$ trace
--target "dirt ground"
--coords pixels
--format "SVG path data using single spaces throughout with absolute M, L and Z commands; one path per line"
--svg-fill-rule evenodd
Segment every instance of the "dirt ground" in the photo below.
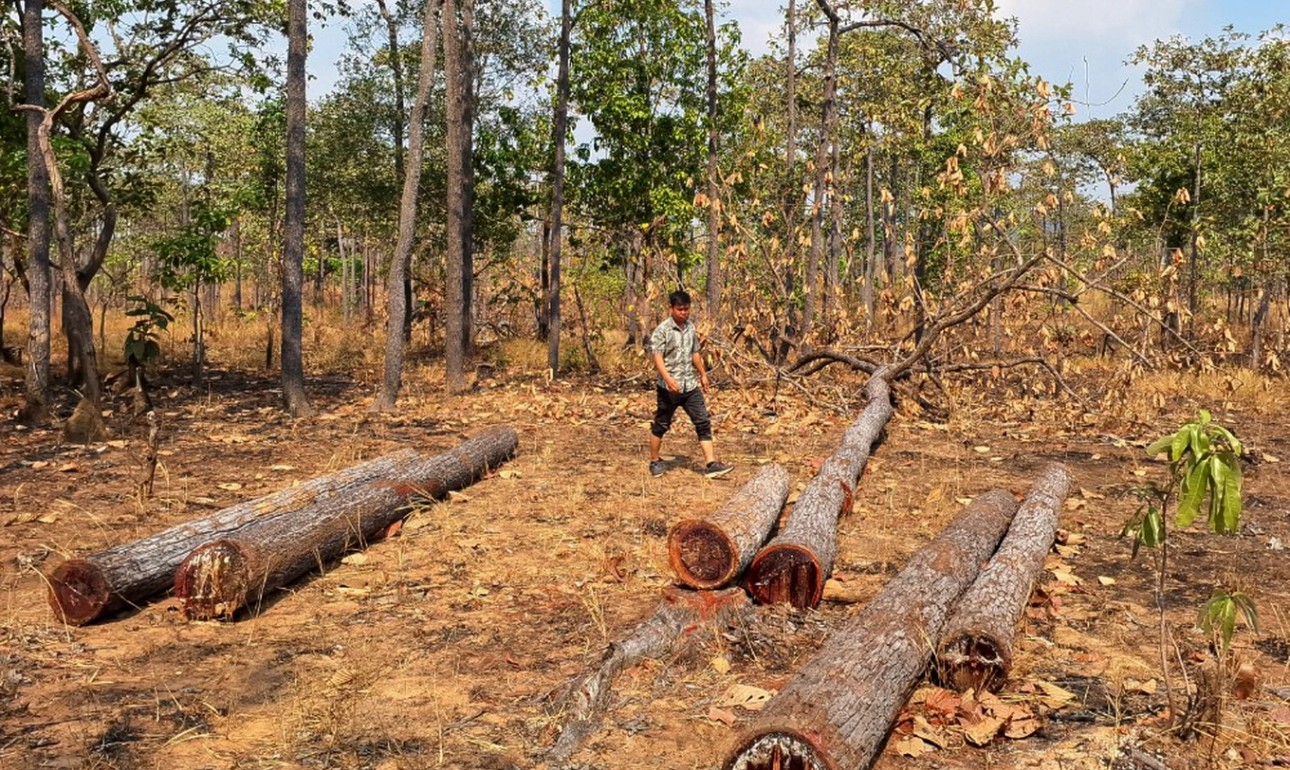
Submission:
M 646 377 L 602 376 L 552 384 L 539 377 L 500 373 L 462 397 L 442 398 L 433 383 L 410 388 L 399 417 L 369 417 L 370 387 L 339 379 L 309 380 L 318 417 L 292 422 L 277 409 L 276 382 L 256 374 L 217 371 L 200 389 L 180 380 L 164 382 L 156 400 L 163 415 L 162 466 L 152 499 L 138 497 L 144 433 L 126 422 L 124 395 L 112 419 L 113 440 L 91 448 L 59 445 L 57 431 L 22 429 L 11 420 L 21 373 L 9 371 L 0 395 L 0 767 L 10 770 L 45 768 L 503 768 L 540 766 L 560 724 L 550 713 L 553 694 L 652 611 L 670 577 L 664 540 L 671 522 L 712 511 L 765 461 L 786 465 L 800 490 L 850 419 L 787 388 L 778 395 L 723 386 L 712 398 L 719 450 L 737 469 L 723 480 L 698 475 L 700 454 L 684 418 L 664 449 L 675 457 L 663 478 L 648 476 L 644 448 L 652 397 Z M 1282 544 L 1290 541 L 1290 486 L 1279 463 L 1290 462 L 1290 425 L 1284 382 L 1232 375 L 1214 400 L 1189 396 L 1195 386 L 1164 375 L 1113 386 L 1114 372 L 1071 373 L 1092 409 L 1022 393 L 1024 374 L 959 391 L 949 424 L 930 423 L 905 405 L 866 470 L 851 515 L 841 522 L 839 562 L 825 602 L 812 612 L 759 607 L 753 621 L 718 633 L 696 656 L 642 663 L 620 677 L 608 714 L 572 762 L 579 768 L 717 768 L 752 712 L 730 702 L 734 684 L 774 691 L 972 496 L 996 486 L 1022 494 L 1043 462 L 1064 461 L 1076 480 L 1061 523 L 1074 537 L 1054 555 L 1019 636 L 1017 666 L 1004 698 L 1031 710 L 1041 726 L 1026 736 L 973 742 L 955 719 L 936 719 L 921 689 L 877 768 L 1148 768 L 1137 745 L 1176 768 L 1290 765 L 1290 606 Z M 230 622 L 184 622 L 170 597 L 85 628 L 63 627 L 49 609 L 42 575 L 63 559 L 104 548 L 399 448 L 446 450 L 476 428 L 512 424 L 522 437 L 515 461 L 451 500 L 418 508 L 398 535 L 289 588 L 255 614 Z M 1174 533 L 1166 600 L 1172 657 L 1194 670 L 1207 655 L 1196 612 L 1218 583 L 1241 588 L 1255 596 L 1263 631 L 1237 630 L 1236 653 L 1259 677 L 1251 698 L 1225 700 L 1222 733 L 1183 742 L 1159 731 L 1165 707 L 1151 554 L 1132 559 L 1119 531 L 1139 503 L 1130 491 L 1167 470 L 1141 448 L 1196 412 L 1206 405 L 1251 446 L 1243 533 L 1230 539 L 1195 531 Z M 936 729 L 918 757 L 906 740 L 918 717 Z M 860 380 L 834 373 L 831 392 L 857 398 Z

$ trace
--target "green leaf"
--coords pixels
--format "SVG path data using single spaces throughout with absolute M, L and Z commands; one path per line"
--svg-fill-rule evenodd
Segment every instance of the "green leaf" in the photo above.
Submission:
M 1139 539 L 1143 545 L 1152 548 L 1158 547 L 1162 540 L 1162 523 L 1160 511 L 1154 508 L 1150 508 L 1144 518 L 1143 525 L 1139 532 Z
M 1145 451 L 1148 456 L 1155 457 L 1163 452 L 1170 451 L 1170 459 L 1172 459 L 1172 453 L 1171 449 L 1173 442 L 1177 440 L 1177 434 L 1173 435 L 1167 436 L 1160 439 L 1148 446 Z
M 1187 476 L 1183 479 L 1181 496 L 1176 514 L 1176 525 L 1182 528 L 1188 527 L 1193 523 L 1199 512 L 1201 503 L 1204 498 L 1209 478 L 1209 469 L 1206 463 L 1199 463 L 1191 468 Z
M 1170 452 L 1170 462 L 1177 462 L 1183 455 L 1191 438 L 1191 431 L 1185 427 L 1174 435 L 1171 443 Z
M 1243 507 L 1242 494 L 1242 477 L 1239 465 L 1239 460 L 1227 453 L 1214 458 L 1226 467 L 1223 488 L 1223 501 L 1221 521 L 1222 527 L 1216 530 L 1221 534 L 1235 534 L 1239 532 L 1241 512 Z

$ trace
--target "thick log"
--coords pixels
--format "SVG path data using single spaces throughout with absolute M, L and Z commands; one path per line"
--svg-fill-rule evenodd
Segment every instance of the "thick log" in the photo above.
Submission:
M 195 548 L 174 573 L 174 587 L 184 616 L 194 619 L 232 618 L 241 607 L 258 607 L 266 595 L 366 544 L 406 514 L 405 506 L 412 498 L 441 499 L 451 491 L 464 488 L 513 457 L 518 445 L 518 434 L 511 428 L 490 428 L 442 454 L 420 459 L 401 468 L 397 477 L 390 479 L 375 478 L 350 490 L 346 500 L 326 509 L 283 515 L 250 523 L 232 535 Z
M 969 689 L 997 691 L 1007 679 L 1012 663 L 1012 647 L 1017 623 L 1021 617 L 1035 581 L 1043 569 L 1044 559 L 1055 539 L 1060 511 L 1070 485 L 1070 476 L 1061 464 L 1053 463 L 1045 467 L 1025 497 L 1002 543 L 981 574 L 960 600 L 941 637 L 937 651 L 937 672 L 942 684 L 963 691 Z
M 680 582 L 695 588 L 706 589 L 719 588 L 736 579 L 750 563 L 776 522 L 788 496 L 790 483 L 789 474 L 782 466 L 772 464 L 764 467 L 715 512 L 706 518 L 681 520 L 671 530 L 668 537 L 669 562 Z
M 865 387 L 866 406 L 861 415 L 845 432 L 840 446 L 822 465 L 819 472 L 801 493 L 784 527 L 754 558 L 748 569 L 746 584 L 755 599 L 762 604 L 787 602 L 798 608 L 812 608 L 819 604 L 837 553 L 837 527 L 840 516 L 850 511 L 855 487 L 873 449 L 893 413 L 888 384 L 881 372 L 871 377 Z
M 676 587 L 667 588 L 654 614 L 635 628 L 627 637 L 610 644 L 599 664 L 575 678 L 558 702 L 556 712 L 563 720 L 564 726 L 548 755 L 549 761 L 562 762 L 568 759 L 594 729 L 600 716 L 607 707 L 613 684 L 620 673 L 646 658 L 661 658 L 684 642 L 695 638 L 695 631 L 723 626 L 750 606 L 743 589 L 733 588 L 716 591 L 697 591 Z
M 961 596 L 999 543 L 1017 506 L 1007 492 L 991 491 L 977 497 L 941 533 L 917 553 L 862 611 L 856 614 L 828 639 L 822 649 L 765 707 L 724 764 L 725 770 L 866 770 L 878 754 L 899 711 L 924 673 L 952 604 Z
M 62 562 L 48 576 L 50 606 L 61 620 L 72 625 L 82 625 L 138 603 L 169 588 L 173 583 L 175 570 L 193 549 L 232 533 L 252 522 L 292 512 L 322 510 L 342 503 L 352 491 L 377 478 L 395 478 L 403 468 L 418 460 L 418 454 L 413 449 L 404 449 L 260 498 L 240 503 L 207 516 L 180 524 L 145 538 L 118 545 L 91 555 Z

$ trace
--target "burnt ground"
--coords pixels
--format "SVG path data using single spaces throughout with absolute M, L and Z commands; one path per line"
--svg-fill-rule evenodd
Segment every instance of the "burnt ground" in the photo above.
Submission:
M 540 766 L 559 724 L 550 715 L 552 695 L 650 612 L 670 580 L 664 537 L 672 521 L 712 511 L 764 461 L 785 464 L 799 490 L 840 435 L 848 418 L 793 395 L 723 388 L 712 398 L 721 454 L 737 466 L 729 477 L 711 482 L 696 474 L 700 455 L 684 420 L 664 448 L 675 456 L 667 475 L 653 480 L 646 471 L 644 437 L 653 399 L 644 378 L 601 377 L 554 384 L 532 377 L 485 379 L 468 395 L 446 399 L 432 387 L 411 388 L 399 417 L 369 417 L 370 387 L 335 378 L 309 381 L 316 417 L 292 422 L 277 409 L 276 383 L 253 374 L 220 371 L 202 387 L 164 381 L 156 399 L 163 416 L 162 465 L 150 500 L 136 493 L 144 446 L 141 428 L 127 424 L 123 396 L 111 421 L 114 440 L 92 447 L 61 446 L 54 430 L 21 429 L 6 416 L 0 431 L 0 768 L 500 768 Z M 671 767 L 716 768 L 751 713 L 726 697 L 735 684 L 774 691 L 972 496 L 994 486 L 1021 494 L 1043 462 L 1064 461 L 1076 480 L 1061 519 L 1069 543 L 1053 555 L 1019 637 L 1017 666 L 1004 698 L 1031 710 L 1041 726 L 1024 737 L 971 741 L 966 725 L 928 712 L 920 690 L 877 768 L 1083 768 L 1136 766 L 1116 755 L 1140 745 L 1176 768 L 1290 764 L 1290 602 L 1282 543 L 1290 542 L 1290 488 L 1280 462 L 1290 462 L 1290 429 L 1283 381 L 1238 381 L 1211 403 L 1164 379 L 1117 389 L 1106 374 L 1089 370 L 1081 382 L 1095 411 L 1030 395 L 1005 380 L 955 392 L 955 416 L 940 425 L 902 408 L 865 473 L 852 514 L 841 522 L 840 558 L 825 602 L 814 612 L 759 607 L 753 621 L 719 634 L 694 656 L 643 663 L 620 677 L 609 713 L 572 762 L 579 768 L 635 768 L 665 757 Z M 83 555 L 394 449 L 446 450 L 475 428 L 501 423 L 518 428 L 521 450 L 512 464 L 450 500 L 418 508 L 398 535 L 296 584 L 237 622 L 184 622 L 169 597 L 84 629 L 64 627 L 48 608 L 42 574 L 67 556 Z M 1259 676 L 1252 698 L 1225 698 L 1221 732 L 1185 742 L 1161 730 L 1165 708 L 1151 553 L 1132 560 L 1119 530 L 1139 504 L 1132 489 L 1166 473 L 1141 447 L 1207 405 L 1255 449 L 1247 472 L 1245 525 L 1240 537 L 1220 538 L 1199 531 L 1175 532 L 1165 598 L 1170 657 L 1197 671 L 1210 656 L 1195 624 L 1198 608 L 1220 582 L 1252 593 L 1262 616 L 1262 632 L 1236 631 L 1236 656 Z M 920 757 L 906 740 L 916 716 L 936 728 Z M 1 391 L 7 416 L 16 402 L 18 373 L 10 372 Z M 836 374 L 835 393 L 856 393 L 860 383 Z

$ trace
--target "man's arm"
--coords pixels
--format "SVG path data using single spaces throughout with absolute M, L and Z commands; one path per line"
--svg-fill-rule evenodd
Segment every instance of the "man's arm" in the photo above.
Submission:
M 679 392 L 681 387 L 668 371 L 665 364 L 662 352 L 656 350 L 652 357 L 655 368 L 666 385 L 668 389 L 673 392 Z
M 709 389 L 709 382 L 703 358 L 700 352 L 697 351 L 692 354 L 692 362 L 699 375 L 700 386 L 703 393 L 707 393 Z

